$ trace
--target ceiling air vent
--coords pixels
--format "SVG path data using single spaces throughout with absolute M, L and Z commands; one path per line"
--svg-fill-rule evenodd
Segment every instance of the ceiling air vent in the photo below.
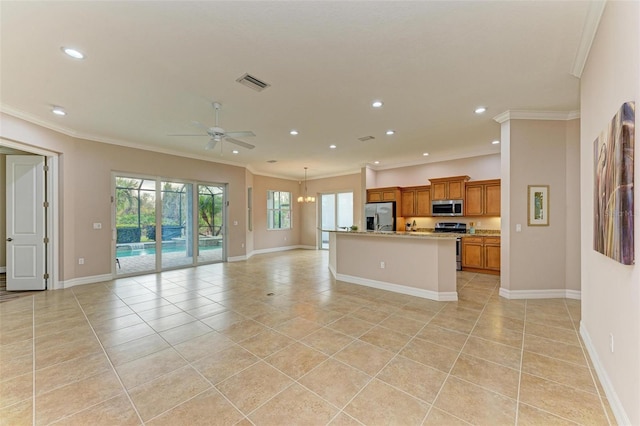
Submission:
M 247 73 L 246 73 L 236 80 L 236 81 L 250 88 L 260 92 L 271 85 Z
M 371 136 L 366 136 L 358 138 L 358 140 L 362 141 L 363 142 L 375 139 L 375 137 Z
M 276 160 L 267 160 L 267 163 L 275 163 L 278 161 Z

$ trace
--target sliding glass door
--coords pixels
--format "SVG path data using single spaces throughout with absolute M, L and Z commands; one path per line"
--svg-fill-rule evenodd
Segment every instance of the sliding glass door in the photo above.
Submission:
M 226 261 L 224 233 L 225 229 L 226 186 L 218 184 L 207 184 L 166 180 L 150 177 L 114 176 L 115 191 L 114 204 L 114 219 L 116 235 L 114 264 L 117 276 L 151 272 L 200 264 Z M 194 197 L 196 188 L 198 196 Z
M 205 263 L 217 261 L 222 261 L 224 258 L 224 231 L 225 215 L 224 202 L 225 186 L 207 185 L 200 184 L 198 187 L 198 254 L 197 259 L 198 263 Z
M 152 179 L 144 179 L 128 177 L 115 177 L 115 213 L 116 243 L 115 262 L 117 274 L 126 274 L 152 272 L 156 270 L 156 237 L 155 233 L 156 221 L 156 181 Z
M 338 193 L 331 193 L 321 194 L 320 201 L 320 216 L 321 220 L 319 244 L 319 248 L 324 249 L 329 249 L 329 230 L 337 230 L 351 227 L 353 224 L 353 192 L 340 192 Z
M 161 260 L 163 269 L 189 265 L 193 265 L 193 255 L 194 251 L 193 244 L 193 184 L 163 181 L 161 184 L 162 210 L 161 233 L 162 237 L 161 248 Z

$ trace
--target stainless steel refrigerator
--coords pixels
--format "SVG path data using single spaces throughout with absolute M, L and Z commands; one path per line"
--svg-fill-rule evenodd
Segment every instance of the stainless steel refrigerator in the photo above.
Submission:
M 382 202 L 378 203 L 367 203 L 365 206 L 365 211 L 366 229 L 369 231 L 395 231 L 395 202 Z

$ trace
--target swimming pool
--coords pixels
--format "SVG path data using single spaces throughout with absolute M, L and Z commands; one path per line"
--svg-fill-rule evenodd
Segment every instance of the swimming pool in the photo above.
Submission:
M 155 246 L 140 248 L 131 249 L 128 245 L 127 247 L 118 247 L 116 250 L 116 257 L 121 258 L 125 257 L 144 256 L 156 255 L 156 250 Z M 167 246 L 162 248 L 162 253 L 175 253 L 186 252 L 185 248 L 182 246 L 179 247 L 175 246 Z M 218 250 L 222 247 L 205 246 L 199 248 L 199 252 L 214 250 Z

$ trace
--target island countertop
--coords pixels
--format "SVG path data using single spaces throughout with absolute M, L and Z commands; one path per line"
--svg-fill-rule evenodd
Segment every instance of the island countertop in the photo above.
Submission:
M 390 237 L 413 238 L 438 239 L 454 239 L 465 236 L 470 234 L 456 233 L 445 233 L 425 232 L 403 231 L 344 231 L 328 230 L 322 232 L 331 232 L 348 235 L 372 237 Z
M 490 230 L 492 231 L 476 231 L 476 233 L 457 233 L 425 231 L 355 231 L 333 230 L 320 230 L 323 232 L 332 232 L 344 234 L 350 234 L 372 236 L 388 236 L 409 237 L 414 238 L 418 237 L 423 238 L 437 238 L 452 239 L 468 237 L 477 237 L 481 236 L 488 237 L 501 237 L 500 231 Z

